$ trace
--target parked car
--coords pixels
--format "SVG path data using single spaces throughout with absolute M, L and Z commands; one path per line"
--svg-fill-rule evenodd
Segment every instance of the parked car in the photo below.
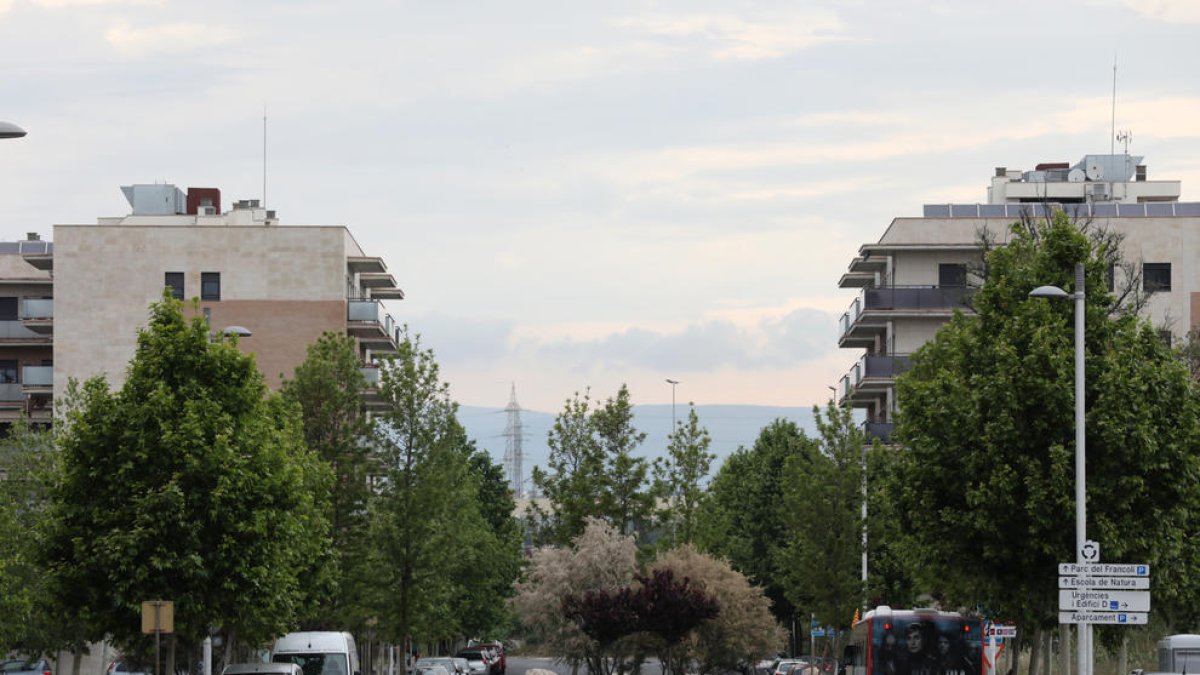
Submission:
M 506 672 L 506 657 L 503 643 L 496 641 L 498 642 L 492 642 L 482 643 L 475 646 L 491 649 L 500 665 L 498 671 L 499 675 L 504 675 Z
M 488 667 L 488 675 L 501 675 L 501 667 L 499 659 L 492 650 L 486 647 L 475 645 L 463 649 L 458 652 L 456 656 L 470 660 L 475 659 L 482 660 Z
M 455 666 L 460 674 L 465 675 L 471 675 L 471 667 L 467 659 L 460 657 L 452 657 Z
M 772 667 L 772 675 L 788 675 L 793 668 L 798 665 L 807 665 L 807 663 L 797 658 L 789 658 L 785 659 L 779 659 L 775 661 Z
M 478 654 L 473 654 L 467 657 L 462 657 L 468 663 L 468 675 L 489 675 L 490 668 L 487 662 Z
M 417 675 L 450 675 L 446 668 L 440 665 L 428 665 L 422 666 L 415 667 L 414 672 Z
M 126 659 L 118 659 L 109 664 L 107 671 L 107 675 L 150 675 L 150 670 L 149 666 Z
M 46 659 L 35 659 L 31 660 L 23 659 L 8 659 L 0 663 L 0 672 L 3 675 L 52 675 L 52 668 Z
M 429 667 L 436 666 L 440 666 L 446 669 L 449 675 L 467 675 L 466 670 L 460 670 L 459 665 L 455 663 L 455 657 L 420 657 L 414 664 L 414 669 L 419 670 Z

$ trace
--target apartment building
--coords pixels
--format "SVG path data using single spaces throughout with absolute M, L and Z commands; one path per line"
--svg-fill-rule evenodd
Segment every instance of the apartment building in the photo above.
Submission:
M 129 215 L 99 218 L 95 224 L 53 226 L 53 245 L 32 235 L 25 241 L 0 245 L 0 281 L 9 291 L 0 301 L 6 331 L 0 346 L 0 378 L 6 377 L 0 396 L 0 425 L 21 413 L 49 421 L 52 395 L 61 393 L 69 380 L 104 375 L 114 389 L 122 385 L 127 365 L 135 352 L 137 329 L 146 325 L 149 305 L 160 299 L 165 289 L 185 302 L 185 313 L 203 313 L 215 331 L 249 333 L 238 342 L 243 351 L 253 353 L 269 387 L 275 388 L 305 359 L 307 347 L 327 330 L 354 335 L 368 383 L 378 383 L 377 357 L 396 353 L 399 327 L 382 302 L 405 297 L 381 257 L 367 255 L 344 226 L 293 226 L 281 224 L 275 212 L 260 207 L 257 200 L 239 201 L 222 213 L 220 190 L 156 184 L 122 187 L 132 209 Z M 380 403 L 370 390 L 364 393 L 369 405 Z
M 895 376 L 908 368 L 910 354 L 931 338 L 956 310 L 969 311 L 969 270 L 983 255 L 985 232 L 994 246 L 1006 243 L 1010 224 L 1023 216 L 1044 217 L 1048 209 L 1061 208 L 1078 219 L 1123 235 L 1122 256 L 1140 268 L 1144 290 L 1152 292 L 1145 314 L 1168 340 L 1179 340 L 1200 323 L 1200 272 L 1196 252 L 1200 250 L 1200 203 L 1180 201 L 1180 181 L 1148 179 L 1142 157 L 1123 155 L 1088 155 L 1074 165 L 1062 162 L 1041 163 L 1029 172 L 998 167 L 987 190 L 987 203 L 925 205 L 921 217 L 895 217 L 877 242 L 862 245 L 839 281 L 839 287 L 860 289 L 839 323 L 839 347 L 865 351 L 838 383 L 838 402 L 865 410 L 867 435 L 889 443 L 896 409 Z

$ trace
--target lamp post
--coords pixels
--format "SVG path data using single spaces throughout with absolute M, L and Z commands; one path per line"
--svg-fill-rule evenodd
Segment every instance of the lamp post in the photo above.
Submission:
M 17 125 L 4 121 L 0 121 L 0 139 L 19 138 L 26 136 L 26 131 Z
M 665 381 L 670 384 L 672 389 L 672 417 L 671 434 L 675 434 L 676 420 L 676 411 L 675 407 L 676 399 L 676 386 L 681 382 L 668 378 Z
M 1075 358 L 1075 428 L 1076 452 L 1075 457 L 1076 543 L 1077 562 L 1084 565 L 1083 553 L 1086 537 L 1085 426 L 1084 353 L 1085 303 L 1084 264 L 1078 262 L 1075 267 L 1075 291 L 1072 295 L 1055 286 L 1041 286 L 1030 292 L 1029 296 L 1062 299 L 1073 298 L 1075 305 L 1075 331 L 1074 336 Z M 1077 644 L 1078 675 L 1091 675 L 1092 670 L 1091 655 L 1091 624 L 1080 623 Z

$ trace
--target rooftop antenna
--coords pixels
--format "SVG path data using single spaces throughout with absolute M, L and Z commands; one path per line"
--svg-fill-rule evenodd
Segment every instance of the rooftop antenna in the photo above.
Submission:
M 267 109 L 264 101 L 263 124 L 263 178 L 262 201 L 262 207 L 266 210 L 267 204 Z
M 1110 155 L 1115 154 L 1115 142 L 1116 138 L 1115 121 L 1116 88 L 1117 78 L 1117 53 L 1114 49 L 1113 82 L 1112 102 L 1111 125 L 1112 133 L 1110 137 Z

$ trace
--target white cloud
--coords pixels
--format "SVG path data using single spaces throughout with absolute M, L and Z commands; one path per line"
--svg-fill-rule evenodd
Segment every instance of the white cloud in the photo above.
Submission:
M 1200 23 L 1200 4 L 1194 0 L 1117 0 L 1118 4 L 1145 16 L 1169 23 Z
M 751 60 L 777 58 L 804 49 L 846 39 L 844 25 L 835 13 L 825 10 L 814 10 L 802 15 L 753 19 L 730 15 L 698 15 L 634 17 L 621 20 L 618 25 L 633 28 L 663 38 L 701 39 L 713 58 L 720 60 Z
M 139 5 L 143 6 L 156 5 L 162 5 L 164 0 L 31 0 L 32 4 L 50 8 L 79 7 L 111 5 Z
M 176 23 L 142 27 L 135 27 L 123 22 L 110 27 L 105 36 L 108 43 L 125 54 L 138 55 L 156 52 L 176 52 L 217 45 L 230 41 L 235 37 L 235 31 L 225 26 L 196 23 Z

